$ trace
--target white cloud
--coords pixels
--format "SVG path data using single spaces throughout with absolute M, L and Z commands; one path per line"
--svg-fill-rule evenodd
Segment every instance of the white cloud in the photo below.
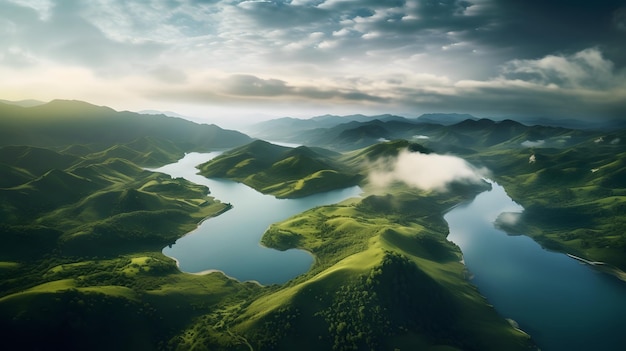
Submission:
M 488 174 L 487 169 L 478 169 L 459 157 L 448 155 L 415 153 L 407 150 L 402 150 L 396 158 L 379 160 L 373 164 L 368 179 L 371 184 L 377 187 L 385 187 L 394 182 L 402 182 L 409 186 L 418 188 L 424 190 L 430 190 L 445 191 L 450 184 L 454 182 L 472 183 L 476 184 L 481 182 Z
M 590 48 L 568 56 L 549 55 L 540 59 L 534 60 L 514 60 L 508 63 L 504 68 L 503 72 L 505 76 L 521 79 L 546 86 L 552 85 L 567 88 L 603 88 L 612 87 L 616 85 L 624 85 L 623 77 L 618 76 L 614 77 L 614 66 L 612 62 L 604 58 L 601 52 L 595 48 Z
M 535 141 L 527 140 L 521 143 L 521 145 L 525 147 L 539 147 L 545 144 L 545 140 L 537 140 Z
M 523 213 L 517 212 L 503 212 L 497 217 L 496 222 L 502 224 L 509 226 L 513 226 L 517 224 L 521 218 L 522 214 Z

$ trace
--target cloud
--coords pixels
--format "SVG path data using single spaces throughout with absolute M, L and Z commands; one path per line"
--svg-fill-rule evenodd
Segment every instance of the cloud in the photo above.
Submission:
M 626 107 L 623 103 L 626 99 L 626 71 L 616 69 L 612 62 L 604 57 L 598 48 L 591 48 L 569 55 L 551 55 L 533 60 L 513 60 L 503 65 L 500 74 L 494 78 L 483 80 L 461 80 L 453 83 L 445 89 L 433 89 L 426 87 L 404 90 L 402 99 L 406 99 L 408 105 L 412 101 L 414 105 L 429 108 L 437 112 L 443 106 L 455 106 L 456 110 L 481 114 L 495 114 L 513 116 L 527 115 L 557 117 L 581 117 L 590 119 L 611 118 L 622 118 L 626 113 Z
M 376 187 L 385 187 L 394 182 L 402 182 L 409 186 L 424 190 L 430 190 L 445 191 L 450 184 L 454 182 L 471 183 L 476 184 L 481 183 L 483 178 L 487 176 L 488 172 L 486 169 L 478 169 L 459 157 L 448 155 L 414 153 L 407 150 L 402 150 L 396 158 L 390 159 L 379 160 L 373 165 L 368 177 L 369 182 Z
M 501 52 L 506 52 L 509 57 L 528 58 L 545 56 L 557 52 L 576 52 L 589 47 L 597 47 L 610 48 L 610 58 L 622 68 L 626 63 L 626 51 L 623 45 L 623 33 L 619 29 L 622 22 L 623 0 L 587 1 L 555 0 L 548 1 L 534 0 L 519 1 L 515 0 L 475 0 L 475 15 L 480 18 L 480 25 L 476 31 L 466 31 L 462 38 L 494 48 L 499 47 Z
M 537 60 L 513 60 L 503 67 L 503 74 L 508 80 L 518 79 L 549 87 L 556 86 L 563 88 L 574 88 L 601 89 L 610 88 L 624 84 L 622 78 L 614 75 L 613 63 L 603 57 L 602 53 L 596 48 L 589 48 L 568 56 L 549 55 Z
M 381 104 L 386 102 L 385 98 L 362 92 L 356 89 L 337 86 L 323 86 L 299 84 L 294 86 L 283 80 L 270 78 L 266 79 L 252 75 L 236 74 L 208 81 L 204 80 L 197 80 L 193 83 L 182 86 L 165 85 L 159 88 L 144 89 L 143 94 L 148 97 L 169 100 L 174 100 L 198 103 L 225 103 L 254 104 L 285 103 L 297 101 L 325 101 L 329 103 L 374 103 Z
M 521 143 L 521 145 L 525 147 L 530 147 L 530 148 L 534 147 L 538 147 L 543 145 L 545 144 L 545 140 L 537 140 L 535 141 L 527 140 Z
M 127 42 L 115 40 L 108 36 L 103 31 L 81 15 L 82 7 L 82 2 L 57 2 L 53 3 L 32 1 L 24 4 L 1 4 L 0 9 L 0 22 L 13 29 L 0 39 L 2 46 L 15 48 L 33 58 L 32 62 L 36 64 L 43 61 L 54 61 L 68 65 L 75 65 L 92 68 L 95 72 L 109 74 L 120 74 L 126 69 L 128 63 L 154 56 L 163 50 L 163 47 L 155 42 L 144 41 L 138 42 Z M 35 4 L 47 4 L 47 6 L 35 6 Z
M 626 9 L 622 0 L 587 1 L 495 0 L 288 0 L 254 1 L 230 0 L 158 0 L 144 1 L 98 0 L 88 1 L 10 0 L 0 2 L 0 92 L 13 91 L 18 76 L 39 86 L 53 86 L 58 83 L 55 72 L 85 69 L 96 78 L 104 96 L 114 89 L 130 94 L 128 98 L 159 104 L 163 100 L 178 102 L 241 104 L 290 104 L 294 110 L 306 110 L 310 103 L 329 110 L 338 103 L 352 106 L 351 113 L 388 113 L 461 112 L 487 116 L 513 116 L 524 115 L 599 118 L 623 118 L 626 114 L 626 48 L 624 44 Z M 76 86 L 71 91 L 81 91 L 81 80 L 64 80 L 63 84 Z M 45 98 L 36 96 L 22 96 L 17 98 Z M 82 99 L 85 95 L 66 97 Z
M 503 212 L 497 217 L 496 222 L 496 223 L 501 224 L 507 226 L 515 226 L 520 220 L 522 216 L 522 212 Z
M 292 93 L 293 89 L 287 86 L 286 82 L 276 79 L 263 79 L 250 75 L 243 75 L 234 75 L 225 80 L 225 87 L 224 91 L 228 94 L 242 96 L 274 96 L 289 95 Z

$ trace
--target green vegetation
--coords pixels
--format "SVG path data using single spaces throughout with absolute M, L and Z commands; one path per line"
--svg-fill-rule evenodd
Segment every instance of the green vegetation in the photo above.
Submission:
M 0 147 L 0 163 L 3 174 L 18 174 L 0 190 L 0 236 L 3 241 L 0 253 L 0 328 L 6 342 L 24 349 L 38 349 L 44 347 L 72 349 L 151 349 L 164 348 L 190 320 L 221 306 L 247 299 L 260 289 L 257 285 L 236 283 L 220 274 L 201 276 L 181 274 L 174 261 L 160 254 L 161 249 L 195 227 L 203 218 L 220 213 L 228 206 L 208 196 L 208 188 L 180 179 L 172 179 L 167 175 L 145 171 L 126 159 L 116 158 L 103 159 L 101 152 L 78 156 L 30 146 Z M 134 150 L 117 156 L 134 157 L 138 153 Z
M 146 159 L 137 161 L 143 165 L 155 165 L 163 161 L 172 162 L 182 157 L 183 152 L 230 148 L 248 143 L 252 140 L 242 133 L 222 129 L 214 125 L 198 124 L 183 119 L 164 116 L 144 115 L 127 111 L 119 112 L 107 107 L 97 106 L 79 101 L 55 100 L 49 103 L 32 107 L 24 107 L 0 103 L 0 146 L 17 145 L 27 145 L 64 150 L 68 153 L 81 156 L 98 151 L 102 151 L 121 144 L 127 144 L 132 149 L 145 154 L 134 156 Z M 119 156 L 130 151 L 122 149 L 108 151 Z M 112 156 L 100 155 L 105 159 Z M 171 158 L 170 152 L 174 152 L 174 158 Z M 172 144 L 179 150 L 171 149 Z M 164 147 L 169 149 L 166 153 Z
M 421 120 L 397 119 L 356 119 L 348 115 L 342 121 L 324 125 L 318 121 L 311 123 L 277 120 L 261 129 L 268 138 L 322 146 L 346 152 L 342 159 L 345 164 L 357 164 L 361 159 L 358 154 L 364 145 L 381 145 L 379 138 L 413 140 L 417 137 L 422 145 L 439 153 L 455 154 L 490 169 L 495 180 L 504 186 L 511 197 L 526 209 L 515 226 L 498 224 L 511 233 L 529 235 L 550 249 L 568 252 L 593 261 L 602 261 L 626 271 L 626 239 L 623 228 L 626 224 L 624 215 L 626 187 L 626 133 L 622 130 L 614 131 L 581 130 L 539 125 L 528 126 L 511 120 L 467 119 L 454 124 L 438 123 L 436 119 Z M 535 163 L 528 163 L 531 155 L 535 157 Z M 353 161 L 349 155 L 356 155 Z
M 0 189 L 1 236 L 5 244 L 0 251 L 0 327 L 7 343 L 14 343 L 27 350 L 51 345 L 67 349 L 286 349 L 299 348 L 344 350 L 358 348 L 439 348 L 475 350 L 500 349 L 525 349 L 532 346 L 528 337 L 500 318 L 466 279 L 458 248 L 445 239 L 447 230 L 441 214 L 447 208 L 482 191 L 481 187 L 461 186 L 454 194 L 424 193 L 397 186 L 389 194 L 369 196 L 335 205 L 316 208 L 268 228 L 262 244 L 281 249 L 296 247 L 307 249 L 317 257 L 311 271 L 282 286 L 262 287 L 252 283 L 239 283 L 219 273 L 204 275 L 184 274 L 159 250 L 196 226 L 201 219 L 224 210 L 227 206 L 207 196 L 207 188 L 144 170 L 134 164 L 150 159 L 147 149 L 140 149 L 145 140 L 103 149 L 68 147 L 61 152 L 28 146 L 0 148 L 2 171 L 14 175 L 9 186 Z M 327 181 L 338 182 L 346 175 L 356 184 L 365 164 L 381 156 L 393 155 L 403 148 L 422 150 L 419 146 L 396 140 L 344 155 L 307 148 L 285 149 L 257 141 L 233 172 L 262 175 L 250 178 L 261 183 L 270 178 L 291 184 L 289 195 L 324 191 Z M 33 155 L 45 154 L 49 169 L 42 168 Z M 155 150 L 172 151 L 168 144 L 159 142 Z M 235 160 L 241 154 L 229 153 L 223 160 Z M 278 187 L 270 191 L 278 194 L 286 188 Z
M 406 349 L 444 347 L 467 350 L 526 349 L 531 347 L 529 337 L 513 328 L 496 313 L 464 278 L 464 268 L 460 261 L 461 253 L 455 245 L 446 240 L 447 228 L 440 215 L 448 206 L 464 199 L 461 195 L 444 196 L 397 188 L 392 194 L 369 196 L 362 200 L 352 200 L 341 204 L 313 209 L 270 227 L 262 239 L 263 244 L 281 249 L 297 247 L 311 251 L 317 260 L 308 273 L 293 280 L 287 286 L 258 298 L 239 316 L 233 319 L 230 330 L 244 336 L 255 349 L 288 349 L 292 344 L 304 349 L 352 350 L 357 349 Z M 479 188 L 467 188 L 466 195 L 475 194 Z
M 231 350 L 304 349 L 354 350 L 362 349 L 518 350 L 533 349 L 531 338 L 502 319 L 467 280 L 459 249 L 446 239 L 447 231 L 442 212 L 486 189 L 487 185 L 452 185 L 450 193 L 419 191 L 395 183 L 383 193 L 368 192 L 364 197 L 329 206 L 318 207 L 269 226 L 261 244 L 281 250 L 299 248 L 311 252 L 316 260 L 310 271 L 281 286 L 262 286 L 234 281 L 219 273 L 196 275 L 180 273 L 175 262 L 159 251 L 192 229 L 205 217 L 220 214 L 228 206 L 208 196 L 207 188 L 140 168 L 172 162 L 187 151 L 229 145 L 210 136 L 209 129 L 169 118 L 148 127 L 144 120 L 159 119 L 72 102 L 56 102 L 34 108 L 0 106 L 1 121 L 0 138 L 6 146 L 0 147 L 0 286 L 0 329 L 6 342 L 23 348 Z M 201 166 L 202 175 L 235 179 L 276 197 L 297 197 L 357 184 L 369 191 L 364 180 L 368 165 L 383 157 L 394 157 L 402 149 L 427 153 L 433 150 L 456 153 L 492 170 L 495 180 L 504 185 L 511 196 L 526 208 L 517 224 L 498 223 L 509 232 L 530 234 L 546 246 L 626 269 L 624 218 L 626 201 L 624 133 L 603 134 L 537 126 L 529 127 L 510 121 L 476 120 L 448 126 L 410 124 L 391 118 L 339 126 L 335 131 L 309 131 L 309 135 L 334 139 L 329 145 L 343 153 L 312 147 L 286 148 L 259 141 L 234 149 Z M 429 135 L 423 145 L 407 142 L 415 135 Z M 75 122 L 75 128 L 51 127 L 44 115 L 64 126 Z M 104 118 L 122 132 L 109 134 Z M 379 143 L 380 134 L 397 140 Z M 205 130 L 197 134 L 188 128 Z
M 290 198 L 301 197 L 317 193 L 356 185 L 361 178 L 340 165 L 333 153 L 317 149 L 317 150 L 302 146 L 294 149 L 271 144 L 264 141 L 258 140 L 225 153 L 206 163 L 199 166 L 201 174 L 207 177 L 227 178 L 241 182 L 261 192 L 274 195 L 279 198 Z
M 621 134 L 602 139 L 592 138 L 573 147 L 502 150 L 483 152 L 474 156 L 476 160 L 493 170 L 496 180 L 504 186 L 511 197 L 526 209 L 516 225 L 501 223 L 504 229 L 512 233 L 522 233 L 531 236 L 548 248 L 569 253 L 595 261 L 603 261 L 626 271 L 626 216 L 626 151 Z

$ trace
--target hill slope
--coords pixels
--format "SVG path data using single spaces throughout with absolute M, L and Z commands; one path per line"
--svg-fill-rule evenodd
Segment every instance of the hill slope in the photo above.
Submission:
M 78 101 L 53 100 L 49 103 L 32 107 L 22 107 L 0 103 L 0 145 L 28 145 L 46 147 L 61 147 L 75 144 L 94 145 L 102 149 L 121 143 L 128 143 L 143 137 L 152 137 L 171 141 L 185 151 L 235 147 L 252 141 L 249 137 L 239 132 L 222 129 L 215 125 L 197 124 L 183 119 L 163 116 L 146 115 L 130 112 L 118 112 L 107 107 L 97 106 Z
M 225 153 L 206 163 L 199 166 L 200 173 L 207 177 L 220 177 L 239 181 L 261 192 L 271 194 L 277 197 L 300 197 L 312 194 L 356 185 L 359 180 L 358 176 L 347 172 L 339 166 L 335 159 L 328 153 L 323 154 L 308 147 L 289 148 L 275 145 L 259 140 Z

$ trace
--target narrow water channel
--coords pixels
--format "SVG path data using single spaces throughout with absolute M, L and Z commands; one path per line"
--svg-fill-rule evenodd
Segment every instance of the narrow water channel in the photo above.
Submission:
M 472 282 L 503 317 L 515 320 L 521 329 L 529 333 L 543 351 L 560 350 L 626 350 L 626 283 L 614 277 L 596 270 L 562 253 L 547 251 L 527 236 L 510 236 L 494 227 L 497 216 L 503 212 L 520 212 L 524 209 L 512 201 L 501 186 L 493 182 L 493 189 L 478 195 L 471 203 L 457 207 L 444 216 L 450 228 L 449 239 L 460 247 L 463 253 L 465 265 L 473 276 Z
M 171 175 L 173 177 L 182 177 L 195 183 L 208 186 L 212 196 L 223 202 L 227 202 L 233 205 L 232 209 L 216 217 L 206 220 L 196 229 L 178 240 L 171 246 L 163 249 L 164 254 L 177 260 L 181 271 L 196 273 L 217 270 L 240 281 L 256 281 L 264 285 L 283 283 L 299 275 L 308 271 L 313 262 L 313 258 L 308 252 L 301 250 L 292 250 L 280 251 L 260 246 L 260 239 L 269 225 L 317 206 L 332 204 L 360 195 L 361 189 L 357 186 L 328 192 L 297 199 L 277 199 L 270 195 L 264 195 L 243 184 L 228 180 L 208 179 L 197 174 L 198 170 L 196 166 L 218 156 L 219 152 L 211 153 L 190 153 L 178 162 L 153 170 Z

